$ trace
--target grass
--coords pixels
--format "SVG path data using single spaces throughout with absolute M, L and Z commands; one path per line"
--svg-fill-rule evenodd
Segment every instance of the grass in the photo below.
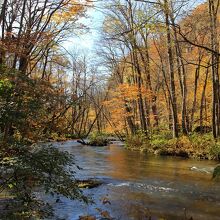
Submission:
M 188 136 L 183 135 L 177 139 L 172 138 L 172 134 L 168 132 L 162 133 L 155 133 L 150 136 L 150 138 L 147 138 L 141 133 L 131 136 L 126 137 L 126 147 L 129 149 L 142 151 L 159 155 L 175 156 L 179 156 L 187 158 L 205 159 L 214 160 L 220 160 L 220 141 L 215 141 L 213 138 L 211 133 L 205 134 L 199 135 L 201 134 L 194 133 Z

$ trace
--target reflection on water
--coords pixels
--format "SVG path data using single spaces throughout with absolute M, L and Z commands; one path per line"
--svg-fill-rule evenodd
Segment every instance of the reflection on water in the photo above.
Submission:
M 99 178 L 105 183 L 96 189 L 85 190 L 85 194 L 92 196 L 96 204 L 87 206 L 76 201 L 72 202 L 67 199 L 62 198 L 60 203 L 54 205 L 57 215 L 63 219 L 78 219 L 78 215 L 92 214 L 96 216 L 100 216 L 100 209 L 109 211 L 115 219 L 129 220 L 130 219 L 148 219 L 149 215 L 154 217 L 152 219 L 166 218 L 164 219 L 185 219 L 191 217 L 200 220 L 220 220 L 220 183 L 211 180 L 211 173 L 217 162 L 209 161 L 202 161 L 188 160 L 180 158 L 160 157 L 154 157 L 138 152 L 133 152 L 125 149 L 118 145 L 112 145 L 105 147 L 89 147 L 82 146 L 72 141 L 56 144 L 56 146 L 75 154 L 76 163 L 84 169 L 77 173 L 77 177 L 84 179 L 89 178 Z M 103 204 L 103 198 L 107 198 L 111 204 Z

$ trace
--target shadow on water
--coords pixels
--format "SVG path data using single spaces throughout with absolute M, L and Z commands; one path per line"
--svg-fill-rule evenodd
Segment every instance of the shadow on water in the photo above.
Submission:
M 73 220 L 78 218 L 83 215 L 88 215 L 100 216 L 100 210 L 106 210 L 116 219 L 128 220 L 133 219 L 148 219 L 150 215 L 154 219 L 182 220 L 193 218 L 193 220 L 220 220 L 220 184 L 211 180 L 211 173 L 217 162 L 209 161 L 199 161 L 180 158 L 162 157 L 149 156 L 143 153 L 130 151 L 125 149 L 118 144 L 114 144 L 104 147 L 96 147 L 82 146 L 73 141 L 62 143 L 58 143 L 55 145 L 75 155 L 76 162 L 82 169 L 77 173 L 77 177 L 82 179 L 93 178 L 97 178 L 105 183 L 95 189 L 88 189 L 84 191 L 86 195 L 92 196 L 94 200 L 95 204 L 87 206 L 76 201 L 69 201 L 68 199 L 62 198 L 59 203 L 54 204 L 54 208 L 57 215 L 60 219 Z

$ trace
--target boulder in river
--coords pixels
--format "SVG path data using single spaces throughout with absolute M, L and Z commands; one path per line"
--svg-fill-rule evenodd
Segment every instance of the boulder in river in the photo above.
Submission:
M 219 178 L 220 176 L 220 165 L 219 165 L 216 167 L 215 168 L 213 172 L 213 178 L 216 179 L 214 178 Z
M 89 189 L 97 187 L 101 185 L 103 183 L 97 180 L 89 179 L 87 180 L 77 180 L 76 183 L 79 188 L 89 188 Z

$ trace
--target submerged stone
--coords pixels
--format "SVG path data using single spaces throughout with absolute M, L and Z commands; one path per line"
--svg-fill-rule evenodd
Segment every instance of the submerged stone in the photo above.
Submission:
M 88 180 L 77 180 L 76 183 L 79 188 L 89 188 L 89 189 L 97 187 L 101 185 L 103 183 L 97 180 L 90 179 Z

